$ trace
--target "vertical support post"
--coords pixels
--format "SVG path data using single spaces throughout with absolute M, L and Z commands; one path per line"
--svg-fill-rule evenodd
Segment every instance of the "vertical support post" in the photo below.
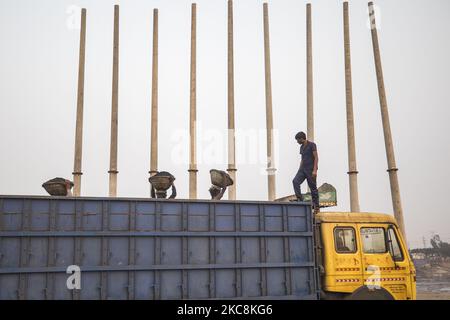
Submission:
M 82 149 L 83 127 L 83 118 L 84 96 L 84 86 L 85 64 L 85 55 L 86 33 L 86 10 L 84 7 L 81 11 L 80 40 L 79 55 L 78 81 L 77 102 L 76 128 L 75 137 L 74 167 L 73 173 L 74 186 L 73 195 L 77 197 L 81 195 L 81 186 L 82 164 Z
M 344 36 L 344 46 L 345 68 L 346 105 L 347 129 L 348 155 L 348 167 L 350 199 L 350 208 L 351 212 L 360 212 L 358 191 L 357 174 L 358 174 L 357 167 L 355 145 L 354 122 L 352 90 L 351 58 L 350 49 L 349 17 L 348 2 L 343 2 L 343 14 Z
M 151 177 L 152 176 L 157 173 L 158 169 L 158 9 L 153 9 L 153 41 L 152 64 L 152 85 L 151 108 L 151 146 L 150 165 L 150 169 L 149 173 Z
M 191 58 L 190 81 L 190 151 L 189 178 L 189 199 L 197 199 L 197 173 L 196 142 L 196 3 L 191 4 Z
M 109 197 L 116 197 L 117 193 L 117 161 L 118 127 L 118 93 L 119 59 L 119 6 L 115 4 L 114 9 L 114 29 L 113 52 L 113 69 L 112 92 L 112 100 L 111 123 L 111 133 L 110 156 L 110 170 L 108 171 L 109 175 Z
M 275 172 L 276 170 L 274 160 L 273 135 L 273 126 L 272 103 L 271 71 L 270 64 L 270 45 L 269 32 L 268 9 L 268 4 L 264 2 L 263 7 L 264 35 L 265 70 L 265 86 L 266 108 L 267 153 L 267 157 L 268 187 L 268 200 L 271 201 L 275 200 L 275 196 L 276 192 L 275 187 Z
M 233 4 L 232 0 L 228 0 L 228 73 L 227 71 L 228 78 L 228 168 L 227 170 L 234 183 L 228 187 L 228 196 L 229 200 L 236 200 L 236 177 L 235 148 L 235 124 L 234 101 L 234 54 L 233 31 Z
M 397 173 L 398 169 L 396 166 L 395 156 L 393 146 L 387 102 L 384 83 L 378 39 L 373 2 L 368 2 L 369 12 L 369 17 L 371 25 L 371 29 L 372 41 L 375 65 L 377 80 L 380 105 L 386 153 L 390 183 L 392 201 L 393 205 L 394 215 L 403 234 L 406 244 L 406 234 L 404 224 L 403 213 L 400 195 L 399 185 Z
M 306 37 L 307 41 L 306 46 L 307 52 L 306 57 L 307 55 L 307 136 L 308 140 L 314 141 L 314 123 L 313 100 L 313 80 L 312 57 L 312 32 L 311 9 L 311 5 L 309 2 L 306 6 L 306 25 L 307 35 Z

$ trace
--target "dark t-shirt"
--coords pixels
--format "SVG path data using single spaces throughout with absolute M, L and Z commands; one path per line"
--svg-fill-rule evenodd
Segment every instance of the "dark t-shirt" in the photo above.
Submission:
M 300 153 L 302 156 L 302 167 L 300 167 L 309 171 L 312 171 L 314 166 L 314 157 L 313 152 L 318 150 L 317 149 L 316 145 L 314 142 L 308 141 L 305 147 L 302 144 L 300 147 Z

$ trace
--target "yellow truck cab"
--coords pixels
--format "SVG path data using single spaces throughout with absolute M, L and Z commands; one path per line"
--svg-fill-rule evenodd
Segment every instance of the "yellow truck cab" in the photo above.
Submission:
M 317 247 L 317 258 L 321 279 L 323 299 L 386 299 L 405 300 L 416 299 L 416 276 L 414 266 L 403 237 L 393 216 L 373 213 L 323 212 L 316 215 L 315 231 Z

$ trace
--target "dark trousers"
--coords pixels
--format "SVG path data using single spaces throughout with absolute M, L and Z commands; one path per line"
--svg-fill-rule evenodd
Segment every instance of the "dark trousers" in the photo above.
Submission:
M 306 179 L 309 187 L 311 191 L 311 195 L 312 201 L 314 207 L 317 208 L 319 207 L 319 199 L 317 187 L 316 178 L 312 176 L 312 170 L 304 169 L 305 168 L 300 168 L 297 173 L 293 180 L 293 187 L 296 195 L 298 199 L 303 200 L 303 198 L 301 194 L 301 185 L 304 181 Z

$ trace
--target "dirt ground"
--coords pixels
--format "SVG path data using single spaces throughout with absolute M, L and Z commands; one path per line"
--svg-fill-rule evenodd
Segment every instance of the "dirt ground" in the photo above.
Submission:
M 450 292 L 421 292 L 417 291 L 417 300 L 450 300 Z
M 416 265 L 417 279 L 417 300 L 450 300 L 450 262 L 446 261 L 441 262 L 421 265 Z

